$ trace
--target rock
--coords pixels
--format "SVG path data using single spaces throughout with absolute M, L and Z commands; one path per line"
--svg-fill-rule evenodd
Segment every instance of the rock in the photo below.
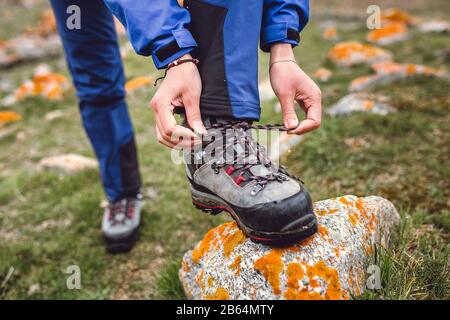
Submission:
M 40 65 L 36 70 L 34 75 L 32 79 L 25 81 L 19 88 L 15 90 L 14 95 L 17 102 L 31 96 L 40 96 L 47 99 L 52 100 L 62 100 L 64 91 L 69 87 L 69 83 L 66 77 L 60 74 L 51 72 L 45 65 Z
M 421 65 L 411 64 L 401 64 L 390 61 L 379 62 L 371 66 L 376 73 L 372 75 L 362 76 L 355 79 L 350 83 L 349 90 L 351 92 L 358 92 L 379 85 L 384 85 L 409 77 L 419 75 L 423 75 L 431 77 L 445 77 L 444 73 L 436 69 Z
M 387 9 L 382 11 L 381 14 L 381 18 L 382 24 L 397 22 L 398 23 L 403 23 L 409 25 L 413 25 L 417 24 L 419 19 L 418 18 L 413 16 L 408 13 L 397 8 L 389 8 Z
M 376 29 L 371 31 L 367 34 L 367 40 L 371 42 L 375 43 L 379 45 L 387 45 L 409 39 L 409 35 L 408 28 L 406 24 L 401 22 L 392 22 L 382 26 L 380 29 Z
M 290 247 L 275 248 L 255 243 L 245 237 L 234 222 L 225 223 L 209 231 L 193 250 L 186 253 L 183 258 L 179 276 L 186 295 L 191 299 L 250 299 L 255 300 L 278 299 L 346 299 L 359 295 L 364 291 L 366 283 L 366 269 L 371 259 L 373 247 L 377 245 L 385 245 L 389 240 L 389 233 L 400 218 L 392 203 L 380 197 L 374 196 L 359 198 L 355 196 L 345 196 L 314 203 L 319 225 L 319 233 L 301 243 Z
M 268 79 L 260 83 L 259 84 L 259 93 L 260 101 L 262 102 L 274 99 L 276 96 L 271 86 L 270 79 Z
M 446 21 L 434 20 L 436 21 L 430 21 L 421 23 L 419 26 L 419 30 L 425 33 L 436 32 L 436 33 L 440 33 L 449 32 L 450 30 L 450 23 Z
M 316 78 L 320 81 L 324 83 L 329 81 L 329 80 L 333 74 L 334 73 L 330 70 L 325 68 L 321 68 L 317 70 L 316 70 L 313 75 Z
M 151 86 L 154 82 L 154 78 L 150 76 L 141 76 L 134 78 L 126 82 L 125 87 L 125 89 L 127 93 L 131 93 L 139 89 Z
M 66 113 L 62 110 L 56 110 L 49 112 L 45 114 L 45 121 L 50 122 L 59 118 L 62 118 L 65 114 Z
M 0 127 L 4 124 L 12 122 L 16 122 L 22 120 L 22 116 L 19 114 L 13 111 L 0 111 Z
M 371 45 L 365 44 L 355 41 L 348 42 L 342 42 L 337 44 L 333 47 L 329 51 L 327 56 L 331 61 L 340 66 L 348 67 L 359 64 L 368 64 L 370 65 L 374 63 L 388 60 L 392 60 L 392 55 L 389 51 Z
M 299 144 L 303 141 L 304 137 L 301 135 L 290 135 L 286 133 L 282 133 L 276 138 L 275 142 L 277 143 L 271 145 L 270 152 L 270 159 L 277 162 L 279 158 L 287 153 L 290 153 L 292 148 Z
M 59 35 L 55 34 L 47 37 L 43 37 L 34 35 L 30 36 L 26 35 L 5 41 L 2 46 L 0 43 L 0 68 L 7 68 L 21 62 L 53 57 L 57 56 L 61 54 L 61 47 L 62 47 Z
M 363 94 L 351 94 L 342 98 L 335 104 L 330 107 L 326 112 L 331 116 L 338 116 L 349 115 L 355 112 L 368 112 L 381 115 L 385 115 L 389 113 L 395 112 L 395 109 L 382 101 L 385 99 L 380 99 L 376 97 Z
M 7 40 L 0 43 L 0 68 L 6 68 L 20 62 L 45 58 L 60 55 L 62 46 L 60 39 L 57 33 L 56 21 L 52 9 L 46 9 L 41 13 L 41 17 L 37 25 L 30 28 L 26 28 L 24 32 L 18 37 Z
M 98 163 L 97 160 L 79 155 L 75 154 L 63 154 L 61 155 L 53 156 L 45 158 L 40 161 L 39 166 L 43 168 L 55 169 L 61 171 L 65 173 L 76 173 L 88 169 L 93 169 L 98 167 Z
M 28 289 L 27 294 L 29 296 L 35 295 L 34 294 L 39 292 L 40 290 L 41 292 L 41 288 L 39 284 L 38 283 L 34 283 L 36 284 L 32 284 Z
M 322 37 L 324 40 L 331 41 L 336 41 L 340 38 L 338 36 L 337 27 L 335 26 L 331 26 L 329 27 L 328 27 L 323 30 Z

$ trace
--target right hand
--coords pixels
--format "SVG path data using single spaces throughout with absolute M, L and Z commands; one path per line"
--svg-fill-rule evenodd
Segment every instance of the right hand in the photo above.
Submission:
M 156 124 L 156 130 L 159 143 L 171 148 L 190 148 L 201 140 L 198 134 L 208 134 L 204 126 L 201 117 L 199 104 L 202 88 L 201 79 L 197 67 L 194 63 L 188 62 L 174 67 L 168 70 L 167 74 L 150 103 L 151 108 L 155 114 Z M 187 121 L 193 131 L 177 124 L 173 112 L 174 106 L 183 106 L 185 110 Z M 191 55 L 186 55 L 181 58 L 184 59 L 191 58 Z

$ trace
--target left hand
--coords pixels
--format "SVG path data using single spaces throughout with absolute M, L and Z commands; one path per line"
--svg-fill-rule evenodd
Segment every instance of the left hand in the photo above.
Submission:
M 280 44 L 272 45 L 271 54 L 271 60 L 270 79 L 272 87 L 280 102 L 283 116 L 283 123 L 286 128 L 291 129 L 288 133 L 300 135 L 320 127 L 322 111 L 321 104 L 321 91 L 314 81 L 307 75 L 303 71 L 294 61 L 295 58 L 290 44 Z M 305 119 L 299 123 L 295 110 L 295 101 L 299 104 L 306 114 Z M 293 60 L 284 62 L 275 62 L 282 60 Z

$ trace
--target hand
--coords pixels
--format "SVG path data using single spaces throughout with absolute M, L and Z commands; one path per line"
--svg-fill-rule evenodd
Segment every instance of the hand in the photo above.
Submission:
M 155 114 L 157 138 L 160 143 L 171 148 L 189 148 L 194 144 L 199 142 L 199 138 L 196 134 L 207 134 L 201 118 L 199 104 L 202 87 L 201 80 L 197 67 L 194 63 L 188 62 L 171 68 L 167 72 L 166 76 L 151 101 L 150 105 Z M 173 112 L 174 106 L 184 106 L 186 114 L 187 122 L 194 131 L 177 124 Z M 190 55 L 184 55 L 183 59 L 191 58 Z
M 311 131 L 320 127 L 321 121 L 321 92 L 319 88 L 311 78 L 307 76 L 295 62 L 295 58 L 290 44 L 284 44 L 280 43 L 272 46 L 271 51 L 271 60 L 270 79 L 272 87 L 280 102 L 283 116 L 283 123 L 286 128 L 292 129 L 287 133 L 299 135 Z M 302 108 L 306 114 L 305 119 L 299 123 L 295 110 L 295 100 Z M 291 61 L 273 63 L 277 61 L 283 60 L 293 60 Z

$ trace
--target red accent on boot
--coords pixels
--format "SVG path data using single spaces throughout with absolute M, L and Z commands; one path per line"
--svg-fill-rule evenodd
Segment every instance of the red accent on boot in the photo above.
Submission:
M 230 177 L 232 174 L 235 170 L 235 169 L 234 167 L 230 165 L 226 170 L 226 172 Z
M 237 176 L 235 180 L 234 180 L 237 185 L 239 185 L 245 180 L 243 176 L 242 175 L 241 173 L 239 176 Z

